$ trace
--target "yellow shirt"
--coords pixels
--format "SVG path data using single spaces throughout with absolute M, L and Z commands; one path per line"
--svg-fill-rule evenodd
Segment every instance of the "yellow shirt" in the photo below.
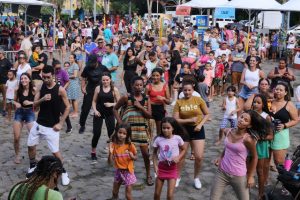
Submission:
M 40 55 L 36 52 L 34 52 L 32 53 L 34 61 L 37 62 L 38 62 L 39 56 Z
M 196 123 L 192 123 L 188 125 L 195 126 L 196 126 L 202 121 L 203 117 L 202 108 L 203 110 L 206 106 L 206 104 L 204 100 L 200 97 L 197 97 L 193 96 L 188 99 L 182 98 L 184 99 L 178 99 L 174 108 L 173 112 L 179 112 L 179 117 L 182 119 L 189 119 L 194 117 L 198 117 L 198 119 Z

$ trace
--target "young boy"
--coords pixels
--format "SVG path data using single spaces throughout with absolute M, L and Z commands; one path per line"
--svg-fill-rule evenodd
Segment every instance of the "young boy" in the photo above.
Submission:
M 220 90 L 223 84 L 224 68 L 224 66 L 222 62 L 222 57 L 220 56 L 217 57 L 217 62 L 215 70 L 215 77 L 213 81 L 213 84 L 215 92 L 216 95 L 220 95 Z

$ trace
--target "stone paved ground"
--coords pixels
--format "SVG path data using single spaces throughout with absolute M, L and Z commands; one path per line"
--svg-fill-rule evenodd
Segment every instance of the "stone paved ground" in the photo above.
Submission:
M 103 135 L 101 136 L 97 151 L 99 159 L 97 164 L 92 165 L 90 158 L 90 149 L 92 134 L 92 118 L 90 115 L 87 121 L 86 132 L 82 135 L 78 135 L 78 119 L 72 120 L 73 130 L 72 134 L 67 134 L 62 130 L 61 137 L 60 147 L 65 160 L 65 166 L 71 179 L 70 186 L 59 186 L 60 190 L 65 198 L 75 197 L 79 200 L 103 200 L 111 197 L 114 169 L 106 163 L 107 155 L 105 148 L 107 137 L 105 125 L 103 128 Z M 201 173 L 201 179 L 203 187 L 200 191 L 193 188 L 193 162 L 187 159 L 180 186 L 176 190 L 175 195 L 175 199 L 190 200 L 205 200 L 209 199 L 210 190 L 216 168 L 211 162 L 222 152 L 222 146 L 214 146 L 214 140 L 218 133 L 218 127 L 223 115 L 222 111 L 220 110 L 221 98 L 216 99 L 212 104 L 210 109 L 213 120 L 205 125 L 206 133 L 206 142 L 205 157 Z M 1 117 L 0 126 L 0 160 L 1 164 L 0 179 L 0 199 L 7 199 L 8 193 L 13 184 L 25 178 L 25 174 L 28 167 L 28 158 L 27 154 L 26 141 L 28 134 L 24 129 L 22 133 L 21 142 L 21 150 L 22 162 L 19 166 L 13 163 L 14 158 L 12 124 L 6 124 Z M 154 187 L 145 186 L 144 181 L 145 176 L 143 160 L 140 154 L 135 164 L 136 174 L 139 183 L 134 187 L 133 194 L 134 199 L 146 200 L 153 199 Z M 299 143 L 300 136 L 298 135 L 299 125 L 291 130 L 291 146 L 290 151 L 292 152 Z M 39 159 L 43 155 L 49 154 L 45 140 L 37 147 Z M 225 191 L 222 199 L 227 200 L 232 200 L 236 199 L 231 188 L 229 186 Z M 263 65 L 263 69 L 267 72 L 276 64 L 269 62 Z M 276 173 L 271 172 L 271 177 L 269 183 L 275 184 Z M 251 199 L 256 199 L 257 189 L 251 189 Z M 120 191 L 120 197 L 124 200 L 124 188 L 122 187 Z M 162 194 L 162 199 L 165 199 L 166 193 L 166 187 L 164 187 Z M 300 72 L 296 72 L 298 82 L 300 82 Z M 119 83 L 117 83 L 118 88 L 125 88 Z M 168 113 L 172 113 L 170 107 Z

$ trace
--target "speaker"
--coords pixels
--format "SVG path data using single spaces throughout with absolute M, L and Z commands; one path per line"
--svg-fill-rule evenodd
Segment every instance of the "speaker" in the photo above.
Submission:
M 34 5 L 30 5 L 29 7 L 28 5 L 27 12 L 26 11 L 27 15 L 34 17 L 39 18 L 41 14 L 41 6 Z

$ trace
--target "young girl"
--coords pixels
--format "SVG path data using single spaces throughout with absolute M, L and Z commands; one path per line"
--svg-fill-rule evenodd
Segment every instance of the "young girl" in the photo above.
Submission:
M 204 68 L 203 74 L 205 77 L 204 83 L 208 86 L 210 93 L 209 91 L 209 96 L 208 98 L 210 102 L 212 99 L 212 83 L 214 76 L 215 78 L 214 72 L 212 68 L 211 63 L 207 62 L 205 65 L 205 70 Z
M 154 199 L 159 200 L 164 182 L 166 179 L 168 183 L 167 198 L 169 200 L 175 199 L 173 195 L 176 182 L 176 180 L 178 177 L 178 171 L 177 166 L 180 160 L 184 157 L 185 153 L 185 148 L 183 139 L 178 135 L 178 133 L 182 134 L 183 133 L 182 129 L 174 118 L 167 117 L 162 120 L 161 134 L 156 137 L 153 144 L 154 149 L 153 152 L 153 160 L 155 173 L 157 174 L 155 189 Z
M 149 83 L 146 87 L 146 95 L 148 95 L 150 99 L 152 112 L 152 118 L 155 120 L 156 124 L 157 135 L 161 135 L 161 122 L 162 120 L 165 116 L 166 111 L 165 110 L 165 104 L 169 104 L 170 102 L 170 96 L 169 91 L 168 84 L 161 81 L 162 73 L 163 75 L 163 70 L 160 68 L 154 68 L 152 71 L 151 80 L 152 78 L 152 83 Z
M 268 128 L 269 130 L 268 122 L 260 116 L 257 112 L 252 110 L 249 110 L 243 113 L 238 119 L 237 129 L 225 129 L 224 132 L 226 136 L 224 143 L 225 147 L 223 152 L 220 158 L 215 161 L 215 163 L 218 167 L 211 191 L 210 198 L 212 200 L 218 200 L 222 198 L 223 192 L 226 186 L 230 185 L 233 187 L 238 199 L 245 200 L 249 200 L 249 188 L 254 186 L 255 182 L 254 177 L 255 169 L 257 165 L 257 159 L 256 144 L 257 138 L 265 138 Z M 248 155 L 252 155 L 248 165 L 246 165 L 246 162 Z
M 125 185 L 126 199 L 131 200 L 132 198 L 131 192 L 132 190 L 132 184 L 136 183 L 136 178 L 134 172 L 134 161 L 137 157 L 137 152 L 135 146 L 131 141 L 131 129 L 130 125 L 126 124 L 122 124 L 117 127 L 116 132 L 112 136 L 112 142 L 110 145 L 108 162 L 110 163 L 114 162 L 114 165 L 116 169 L 115 173 L 114 180 L 112 195 L 112 199 L 118 199 L 119 189 L 121 185 Z
M 268 135 L 267 135 L 263 138 L 258 138 L 258 143 L 257 141 L 256 148 L 258 157 L 258 161 L 256 169 L 258 177 L 258 183 L 259 199 L 263 199 L 265 185 L 267 182 L 269 173 L 270 157 L 269 150 L 270 142 L 273 138 L 273 134 L 270 130 Z M 267 121 L 271 123 L 271 118 L 269 115 L 269 111 L 267 103 L 267 100 L 265 96 L 260 94 L 258 94 L 254 97 L 252 105 L 252 109 L 260 114 L 260 116 L 267 120 Z
M 229 86 L 227 89 L 227 97 L 223 99 L 222 109 L 225 110 L 224 116 L 222 122 L 220 126 L 219 135 L 219 136 L 215 145 L 220 145 L 221 142 L 224 134 L 224 130 L 227 126 L 227 123 L 230 122 L 230 127 L 232 128 L 236 128 L 237 122 L 237 113 L 240 109 L 239 107 L 237 98 L 235 97 L 236 89 L 234 86 Z
M 9 122 L 11 121 L 11 116 L 12 112 L 13 104 L 14 99 L 15 91 L 16 90 L 18 86 L 18 82 L 16 78 L 16 75 L 14 70 L 9 70 L 7 75 L 8 77 L 8 79 L 6 83 L 6 102 L 3 102 L 7 104 L 6 105 L 8 115 L 7 116 L 6 121 Z

